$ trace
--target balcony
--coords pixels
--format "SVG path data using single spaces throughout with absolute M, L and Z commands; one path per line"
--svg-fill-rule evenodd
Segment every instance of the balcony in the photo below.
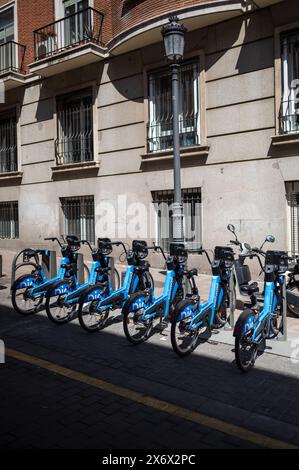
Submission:
M 102 30 L 104 15 L 93 8 L 89 8 L 65 17 L 33 32 L 34 33 L 35 62 L 29 66 L 30 71 L 44 77 L 48 77 L 60 73 L 84 66 L 102 60 L 106 57 L 106 49 L 102 41 Z
M 26 47 L 13 41 L 8 41 L 10 42 L 5 43 L 0 46 L 0 79 L 4 81 L 5 89 L 9 89 L 17 87 L 23 85 L 25 80 L 24 61 Z

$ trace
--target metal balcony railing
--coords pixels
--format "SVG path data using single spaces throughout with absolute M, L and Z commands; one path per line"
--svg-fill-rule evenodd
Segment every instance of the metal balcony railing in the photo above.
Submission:
M 288 101 L 282 101 L 279 119 L 280 127 L 280 134 L 299 133 L 299 100 L 290 100 Z
M 102 45 L 102 30 L 104 15 L 93 8 L 89 7 L 79 12 L 72 14 L 34 31 L 35 60 L 52 57 L 54 55 L 82 44 L 90 42 L 95 44 Z
M 10 42 L 5 43 L 0 46 L 0 75 L 10 72 L 24 73 L 24 59 L 26 47 L 13 41 L 8 41 Z

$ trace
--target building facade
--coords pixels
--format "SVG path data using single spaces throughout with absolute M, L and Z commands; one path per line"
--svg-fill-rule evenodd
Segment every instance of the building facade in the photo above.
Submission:
M 299 49 L 299 2 L 295 0 L 119 0 L 0 0 L 0 77 L 4 95 L 0 109 L 0 248 L 13 250 L 26 246 L 42 246 L 44 237 L 70 232 L 93 241 L 100 236 L 129 240 L 136 237 L 156 240 L 167 249 L 170 234 L 169 213 L 173 196 L 171 81 L 160 30 L 171 14 L 177 14 L 188 29 L 184 60 L 181 66 L 181 85 L 180 122 L 182 183 L 188 241 L 194 247 L 202 245 L 209 250 L 218 244 L 226 244 L 230 238 L 226 228 L 228 222 L 235 225 L 241 239 L 257 246 L 269 232 L 276 236 L 276 247 L 293 252 L 299 251 Z

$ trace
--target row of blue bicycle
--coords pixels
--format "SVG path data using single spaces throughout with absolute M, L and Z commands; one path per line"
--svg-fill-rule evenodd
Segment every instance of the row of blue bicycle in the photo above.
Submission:
M 208 340 L 214 330 L 222 328 L 228 323 L 230 314 L 235 309 L 236 297 L 235 255 L 231 246 L 219 246 L 215 248 L 213 261 L 205 249 L 191 251 L 200 255 L 205 255 L 211 266 L 212 278 L 208 300 L 204 303 L 200 298 L 195 279 L 198 273 L 197 269 L 187 269 L 188 252 L 184 244 L 171 243 L 167 257 L 161 247 L 156 245 L 148 246 L 145 241 L 134 240 L 130 249 L 121 241 L 112 241 L 107 238 L 98 238 L 96 247 L 92 248 L 87 240 L 80 240 L 74 236 L 68 236 L 61 241 L 57 237 L 45 239 L 59 242 L 62 257 L 57 275 L 48 280 L 42 266 L 38 261 L 39 251 L 30 249 L 24 251 L 25 265 L 33 267 L 30 274 L 24 274 L 15 280 L 12 286 L 12 303 L 17 312 L 24 315 L 32 314 L 39 311 L 43 305 L 50 320 L 57 324 L 64 324 L 77 317 L 83 329 L 89 332 L 96 332 L 107 326 L 110 313 L 121 308 L 125 336 L 133 345 L 139 345 L 149 339 L 154 333 L 171 325 L 171 343 L 174 351 L 181 357 L 189 355 L 199 344 Z M 260 352 L 265 348 L 265 340 L 277 336 L 283 327 L 283 287 L 286 275 L 297 269 L 298 263 L 289 264 L 291 260 L 285 252 L 277 251 L 265 251 L 247 246 L 245 257 L 257 258 L 264 273 L 265 279 L 263 293 L 259 292 L 257 283 L 248 284 L 246 290 L 250 300 L 248 308 L 241 313 L 234 328 L 236 364 L 244 372 L 249 371 L 253 366 Z M 163 294 L 155 296 L 154 281 L 150 271 L 150 264 L 146 259 L 150 250 L 161 253 L 166 265 L 166 273 Z M 88 245 L 93 259 L 87 282 L 79 285 L 78 278 L 78 252 L 82 245 Z M 111 255 L 114 246 L 122 246 L 126 259 L 127 266 L 120 287 L 120 275 L 111 263 Z M 234 226 L 229 226 L 230 230 L 234 232 Z M 258 295 L 263 298 L 262 302 L 258 299 Z M 237 238 L 230 243 L 236 244 Z

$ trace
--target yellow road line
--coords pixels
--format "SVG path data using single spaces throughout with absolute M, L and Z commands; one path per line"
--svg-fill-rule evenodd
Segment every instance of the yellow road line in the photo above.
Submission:
M 86 384 L 99 389 L 141 404 L 159 411 L 167 413 L 201 425 L 228 435 L 236 437 L 244 441 L 250 442 L 259 446 L 274 449 L 298 449 L 296 446 L 249 430 L 245 428 L 214 418 L 208 416 L 155 398 L 111 383 L 73 370 L 45 360 L 10 349 L 6 349 L 6 355 L 17 360 L 37 366 L 59 375 L 66 377 L 72 380 Z

